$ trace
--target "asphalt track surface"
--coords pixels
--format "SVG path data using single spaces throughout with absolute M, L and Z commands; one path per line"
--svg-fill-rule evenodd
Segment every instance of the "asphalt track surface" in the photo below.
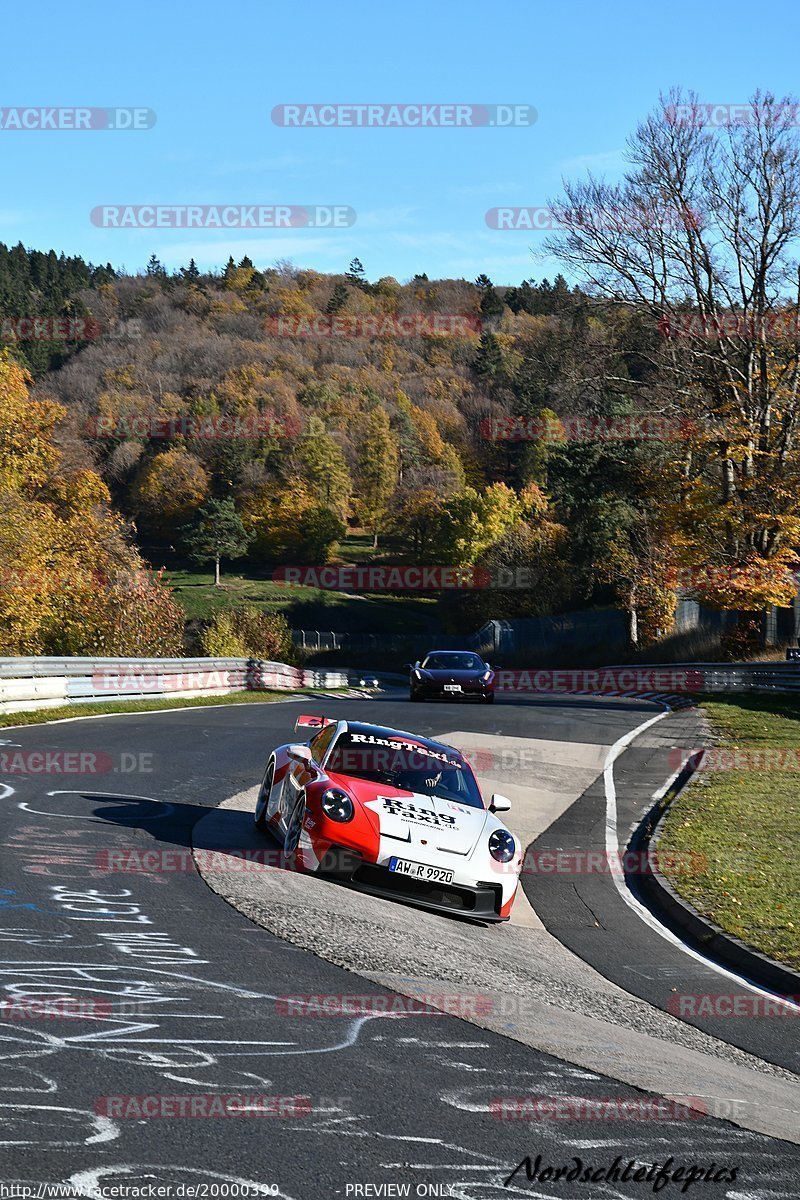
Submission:
M 800 1195 L 798 1146 L 701 1115 L 690 1119 L 498 1119 L 498 1101 L 519 1097 L 647 1101 L 643 1092 L 463 1020 L 434 1011 L 317 1019 L 288 1014 L 281 996 L 383 995 L 391 1009 L 391 994 L 248 920 L 205 884 L 187 854 L 195 824 L 221 801 L 258 783 L 270 747 L 290 738 L 296 702 L 112 717 L 3 731 L 4 754 L 84 752 L 85 774 L 56 774 L 75 761 L 53 757 L 45 774 L 22 774 L 7 757 L 2 775 L 0 928 L 3 1016 L 0 1026 L 0 1180 L 30 1187 L 69 1181 L 76 1195 L 155 1196 L 214 1196 L 233 1183 L 242 1195 L 271 1194 L 299 1200 L 410 1194 L 482 1200 L 501 1195 L 610 1200 L 655 1194 L 652 1181 L 529 1181 L 521 1170 L 507 1187 L 503 1182 L 527 1154 L 537 1166 L 609 1168 L 616 1157 L 649 1168 L 672 1157 L 671 1168 L 737 1169 L 736 1181 L 670 1182 L 657 1194 L 768 1200 Z M 656 709 L 639 703 L 583 700 L 474 708 L 345 699 L 303 705 L 313 711 L 366 716 L 431 735 L 454 728 L 610 745 Z M 621 950 L 611 923 L 595 945 L 564 906 L 564 931 L 603 972 L 616 952 L 627 967 L 622 985 L 658 1005 L 667 1001 L 652 978 L 654 934 Z M 173 850 L 187 869 L 127 873 L 106 871 L 108 851 Z M 771 1028 L 754 1031 L 749 1049 L 770 1061 L 788 1063 Z M 189 1096 L 207 1117 L 148 1116 L 154 1105 L 175 1113 L 179 1103 L 155 1098 Z M 214 1116 L 213 1097 L 237 1096 L 248 1115 Z M 455 921 L 436 917 L 445 947 Z M 394 905 L 407 916 L 411 946 L 414 910 Z M 737 1035 L 725 1027 L 716 1036 L 731 1043 Z M 633 765 L 630 779 L 656 766 Z
M 798 1018 L 774 1016 L 775 1006 L 754 1003 L 753 1011 L 743 1018 L 727 1017 L 727 997 L 741 993 L 741 989 L 703 962 L 687 954 L 652 931 L 621 898 L 610 875 L 599 872 L 553 873 L 527 872 L 523 877 L 523 888 L 549 932 L 607 978 L 659 1008 L 680 1012 L 683 1019 L 708 1033 L 796 1073 L 800 1070 L 800 1043 L 795 1026 Z M 673 744 L 680 726 L 693 722 L 694 713 L 676 714 L 657 728 L 661 736 L 635 742 L 626 752 L 617 769 L 619 829 L 629 830 L 642 816 L 642 799 L 652 795 L 674 770 Z M 533 844 L 534 859 L 560 854 L 569 859 L 577 851 L 602 849 L 606 812 L 606 798 L 602 779 L 598 779 L 573 806 L 550 826 Z

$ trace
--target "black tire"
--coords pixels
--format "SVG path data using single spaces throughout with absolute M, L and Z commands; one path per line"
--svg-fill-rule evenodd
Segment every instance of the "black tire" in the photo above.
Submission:
M 296 853 L 302 833 L 306 807 L 305 793 L 301 792 L 286 824 L 286 833 L 284 839 L 284 854 L 290 856 Z
M 275 760 L 270 760 L 265 771 L 256 805 L 254 816 L 254 823 L 259 832 L 267 835 L 270 831 L 270 826 L 266 816 L 266 807 L 274 776 Z
M 494 693 L 490 693 L 483 697 L 483 702 L 487 704 L 494 704 Z
M 422 702 L 422 697 L 418 694 L 411 690 L 409 694 L 409 698 L 411 702 Z

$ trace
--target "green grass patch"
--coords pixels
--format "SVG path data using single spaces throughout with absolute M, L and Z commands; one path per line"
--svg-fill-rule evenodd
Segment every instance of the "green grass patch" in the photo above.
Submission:
M 302 586 L 288 586 L 271 580 L 268 573 L 255 569 L 236 574 L 223 572 L 220 586 L 216 587 L 209 573 L 183 569 L 175 569 L 164 574 L 189 620 L 207 620 L 217 612 L 244 605 L 252 605 L 268 611 L 281 613 L 292 628 L 350 633 L 425 633 L 439 627 L 436 600 L 428 597 L 386 594 L 360 595 Z
M 118 700 L 62 706 L 39 710 L 0 714 L 0 728 L 40 724 L 56 720 L 83 716 L 156 711 L 190 707 L 202 707 L 251 703 L 272 703 L 294 694 L 304 695 L 313 689 L 297 689 L 291 692 L 243 691 L 220 696 L 186 697 Z
M 757 950 L 793 968 L 800 968 L 800 771 L 774 768 L 701 771 L 669 810 L 659 843 L 664 872 L 678 893 L 702 915 Z M 800 698 L 752 696 L 731 700 L 711 700 L 702 702 L 721 748 L 747 750 L 783 749 L 800 752 Z
M 214 585 L 213 576 L 206 572 L 177 569 L 169 572 L 166 577 L 173 588 L 175 598 L 183 607 L 188 619 L 208 619 L 217 612 L 248 604 L 285 614 L 295 604 L 315 600 L 319 597 L 319 590 L 303 587 L 289 588 L 254 571 L 243 574 L 223 573 L 219 588 Z

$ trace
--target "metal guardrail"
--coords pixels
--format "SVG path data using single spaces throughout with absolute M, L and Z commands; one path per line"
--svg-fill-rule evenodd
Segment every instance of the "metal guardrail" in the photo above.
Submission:
M 70 658 L 0 658 L 0 713 L 50 708 L 82 703 L 96 703 L 116 699 L 156 698 L 221 695 L 244 690 L 295 690 L 302 687 L 331 688 L 349 686 L 348 673 L 343 671 L 307 671 L 282 663 L 252 659 L 222 658 Z
M 603 668 L 608 671 L 657 671 L 665 675 L 672 674 L 674 678 L 665 690 L 690 693 L 697 692 L 742 692 L 791 694 L 800 691 L 800 662 L 774 661 L 776 662 L 636 664 L 632 666 Z

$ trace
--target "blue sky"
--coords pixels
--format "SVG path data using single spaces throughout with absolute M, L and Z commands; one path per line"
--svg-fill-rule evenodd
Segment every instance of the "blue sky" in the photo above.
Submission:
M 797 92 L 798 6 L 785 0 L 759 14 L 748 0 L 706 5 L 687 0 L 657 6 L 633 0 L 479 3 L 474 0 L 421 0 L 288 4 L 266 0 L 118 5 L 84 0 L 73 6 L 47 0 L 34 8 L 16 4 L 4 12 L 5 67 L 0 106 L 139 106 L 156 110 L 157 125 L 144 132 L 0 132 L 4 163 L 0 199 L 0 241 L 62 251 L 138 271 L 153 252 L 171 269 L 194 259 L 205 269 L 248 254 L 260 268 L 282 258 L 323 271 L 343 271 L 353 256 L 360 256 L 371 280 L 383 275 L 473 278 L 482 271 L 501 284 L 554 274 L 558 266 L 541 255 L 542 234 L 487 229 L 485 211 L 496 205 L 543 205 L 559 192 L 561 179 L 593 172 L 615 179 L 623 168 L 625 139 L 656 102 L 659 91 L 679 84 L 716 103 L 743 103 L 759 85 L 780 95 Z M 347 204 L 357 210 L 356 224 L 337 230 L 114 230 L 94 227 L 88 215 L 96 205 L 109 204 Z M 505 129 L 286 129 L 271 123 L 273 105 L 297 103 L 526 103 L 538 109 L 534 126 Z

